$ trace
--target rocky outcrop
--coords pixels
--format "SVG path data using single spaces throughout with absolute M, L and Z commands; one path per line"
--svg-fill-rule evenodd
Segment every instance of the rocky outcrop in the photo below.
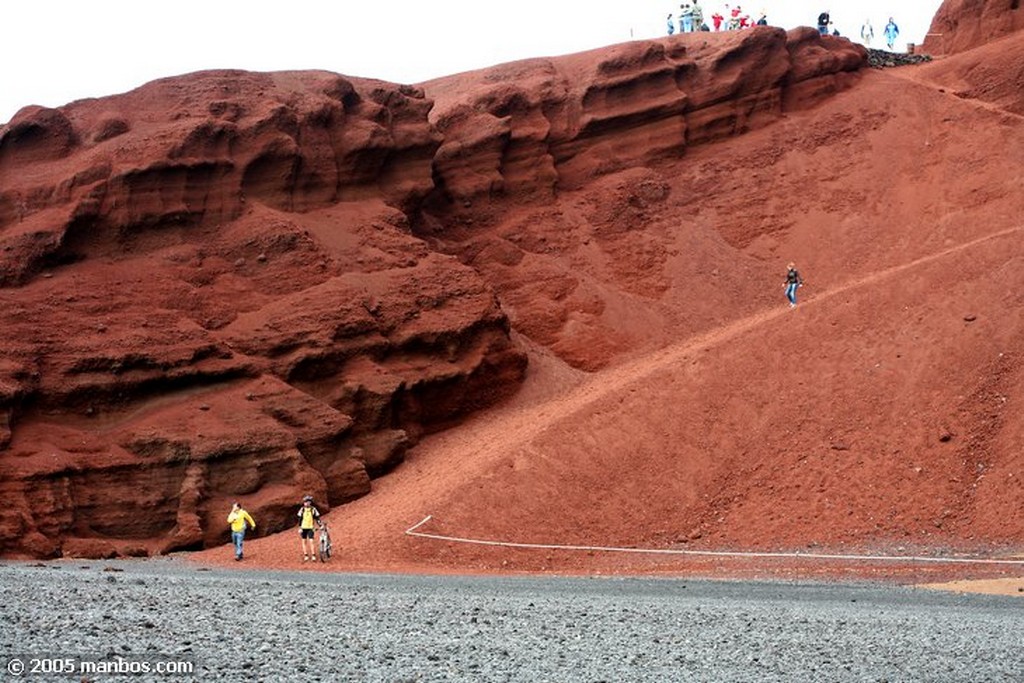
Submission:
M 668 187 L 648 166 L 679 158 L 687 148 L 766 126 L 791 108 L 808 107 L 854 82 L 865 61 L 864 49 L 814 31 L 757 30 L 637 42 L 557 59 L 529 60 L 412 87 L 317 72 L 205 72 L 155 82 L 124 95 L 74 103 L 58 109 L 26 108 L 0 130 L 0 384 L 0 492 L 8 503 L 0 513 L 0 552 L 41 556 L 142 554 L 224 542 L 230 501 L 241 498 L 267 532 L 290 526 L 298 496 L 310 492 L 325 510 L 367 493 L 372 479 L 393 469 L 425 433 L 447 427 L 514 392 L 524 377 L 527 355 L 512 340 L 509 310 L 520 332 L 581 368 L 598 368 L 630 342 L 623 334 L 588 335 L 585 353 L 560 331 L 599 315 L 607 302 L 568 272 L 517 267 L 526 254 L 542 254 L 575 235 L 544 213 L 558 194 L 580 192 L 594 199 L 582 213 L 600 247 L 615 256 L 610 269 L 630 292 L 652 297 L 665 287 L 649 265 L 664 255 L 627 242 L 644 228 L 650 210 L 668 201 Z M 512 204 L 531 207 L 497 235 L 485 230 Z
M 432 252 L 410 232 L 406 215 L 433 187 L 431 162 L 441 138 L 426 119 L 431 104 L 418 89 L 315 72 L 265 74 L 209 72 L 155 82 L 119 97 L 76 103 L 57 110 L 28 107 L 0 131 L 0 314 L 5 355 L 0 368 L 0 473 L 6 505 L 0 516 L 0 551 L 46 556 L 65 554 L 142 554 L 223 542 L 230 500 L 242 499 L 268 532 L 290 525 L 296 500 L 310 492 L 325 510 L 367 493 L 371 478 L 392 469 L 423 433 L 443 426 L 514 391 L 523 377 L 526 356 L 511 343 L 508 322 L 486 282 L 455 259 Z
M 945 0 L 934 16 L 922 49 L 929 54 L 948 55 L 963 52 L 1024 29 L 1024 11 L 1019 0 Z
M 557 190 L 578 189 L 602 175 L 667 159 L 678 159 L 687 147 L 739 134 L 775 121 L 786 107 L 805 107 L 850 85 L 867 59 L 863 47 L 804 28 L 787 33 L 780 29 L 759 27 L 753 30 L 690 35 L 655 41 L 640 41 L 558 58 L 528 60 L 424 83 L 423 88 L 436 102 L 430 118 L 444 137 L 434 163 L 439 189 L 430 208 L 437 211 L 471 214 L 476 222 L 485 214 L 482 202 L 500 199 L 544 200 Z
M 371 81 L 356 82 L 333 74 L 311 72 L 267 74 L 220 71 L 154 82 L 126 95 L 77 103 L 60 111 L 32 107 L 22 110 L 0 133 L 0 221 L 3 257 L 0 261 L 0 285 L 21 284 L 49 263 L 74 260 L 83 241 L 110 242 L 155 230 L 214 227 L 241 217 L 250 203 L 295 213 L 373 197 L 398 208 L 412 206 L 431 189 L 431 159 L 440 140 L 424 119 L 431 105 L 418 90 Z M 26 164 L 34 171 L 26 177 Z
M 923 54 L 909 54 L 889 52 L 888 50 L 872 49 L 868 49 L 869 63 L 872 68 L 880 69 L 922 64 L 933 61 L 931 55 Z
M 963 50 L 955 59 L 941 60 L 922 70 L 922 74 L 935 84 L 963 99 L 978 102 L 990 107 L 1017 115 L 1024 115 L 1024 40 L 1020 40 L 1024 32 L 1024 9 L 999 11 L 989 3 L 989 10 L 980 15 L 986 17 L 994 13 L 997 18 L 990 23 L 1001 31 L 1016 25 L 1016 34 L 975 42 L 979 24 L 979 14 L 952 14 L 954 5 L 947 2 L 936 16 L 933 28 L 944 16 L 954 26 L 952 36 Z M 961 30 L 968 38 L 961 42 Z

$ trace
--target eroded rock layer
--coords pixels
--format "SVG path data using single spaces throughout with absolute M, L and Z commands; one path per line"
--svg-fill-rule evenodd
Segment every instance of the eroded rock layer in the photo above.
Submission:
M 933 19 L 923 45 L 924 52 L 941 55 L 960 53 L 1009 35 L 1024 29 L 1024 13 L 1019 0 L 945 0 Z

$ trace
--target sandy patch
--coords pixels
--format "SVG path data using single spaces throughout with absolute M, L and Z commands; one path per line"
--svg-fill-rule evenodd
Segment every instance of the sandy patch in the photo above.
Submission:
M 998 595 L 1011 595 L 1024 598 L 1024 577 L 980 580 L 969 580 L 922 584 L 918 587 L 929 589 L 940 590 L 962 593 L 976 593 Z

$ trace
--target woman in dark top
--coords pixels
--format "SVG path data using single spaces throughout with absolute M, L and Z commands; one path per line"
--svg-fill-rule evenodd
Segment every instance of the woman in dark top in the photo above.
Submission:
M 796 294 L 797 288 L 803 284 L 802 279 L 795 267 L 794 263 L 790 262 L 787 266 L 787 271 L 785 283 L 785 294 L 790 303 L 790 307 L 794 307 L 797 305 Z

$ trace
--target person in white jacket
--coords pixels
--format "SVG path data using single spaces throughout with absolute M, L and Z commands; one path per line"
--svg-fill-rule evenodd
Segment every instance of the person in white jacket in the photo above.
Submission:
M 870 46 L 872 39 L 873 41 L 874 34 L 873 27 L 869 19 L 866 19 L 862 26 L 860 34 L 862 41 L 865 46 Z
M 680 5 L 679 18 L 679 28 L 681 33 L 693 32 L 693 7 L 689 1 L 685 1 Z

